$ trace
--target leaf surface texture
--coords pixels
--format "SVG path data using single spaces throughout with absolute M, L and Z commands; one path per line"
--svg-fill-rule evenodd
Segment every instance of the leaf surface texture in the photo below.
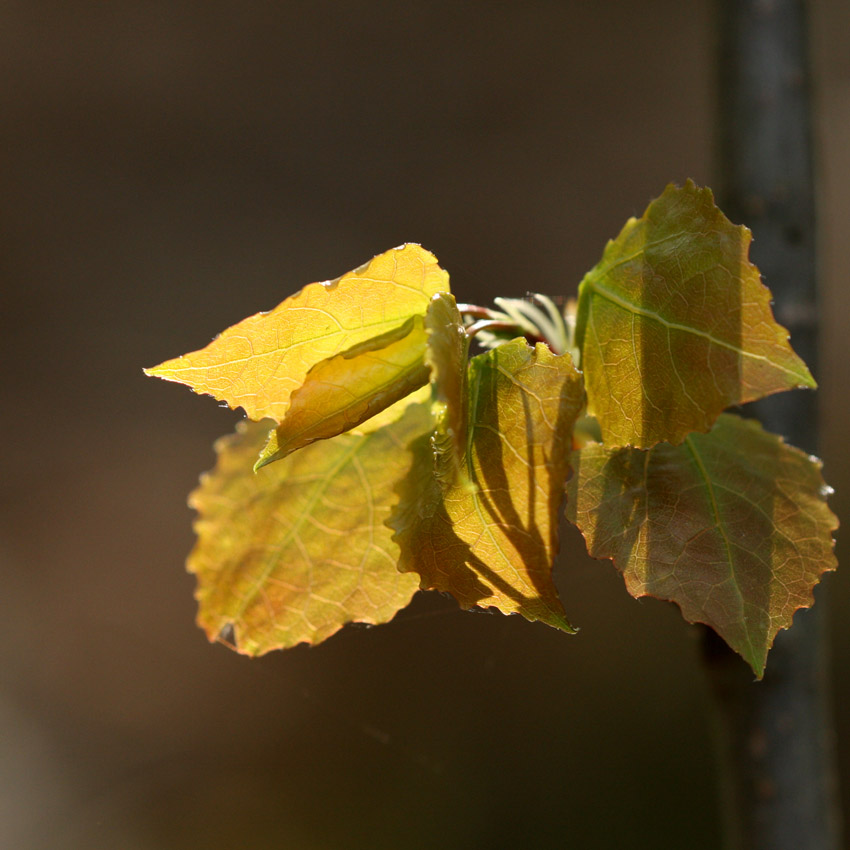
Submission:
M 341 354 L 318 363 L 308 372 L 302 385 L 291 394 L 289 408 L 280 425 L 272 431 L 255 467 L 260 468 L 316 441 L 336 436 L 358 426 L 428 382 L 429 369 L 424 359 L 427 337 L 422 316 L 413 316 L 401 327 L 377 338 L 366 341 Z
M 589 412 L 598 418 L 605 445 L 648 448 L 659 442 L 681 443 L 690 431 L 707 432 L 724 408 L 795 387 L 815 387 L 815 383 L 805 365 L 790 348 L 787 331 L 775 322 L 770 305 L 770 294 L 748 256 L 751 234 L 746 228 L 733 226 L 714 204 L 712 194 L 689 181 L 683 188 L 669 186 L 660 198 L 652 202 L 640 219 L 630 219 L 616 239 L 608 243 L 601 262 L 586 275 L 579 288 L 577 338 L 587 390 Z
M 556 356 L 543 344 L 532 349 L 522 340 L 515 340 L 469 361 L 466 440 L 463 461 L 465 476 L 453 483 L 435 474 L 442 460 L 428 439 L 420 439 L 414 467 L 400 489 L 402 500 L 390 521 L 401 548 L 400 569 L 418 572 L 424 587 L 451 593 L 462 607 L 493 607 L 505 613 L 519 613 L 530 620 L 536 620 L 572 632 L 550 575 L 558 544 L 558 522 L 568 464 L 571 428 L 582 402 L 581 378 L 568 355 Z
M 310 370 L 323 360 L 334 357 L 362 343 L 398 329 L 413 316 L 424 315 L 432 295 L 449 289 L 448 274 L 438 266 L 435 256 L 419 246 L 409 243 L 379 255 L 366 264 L 334 281 L 310 284 L 268 313 L 257 313 L 226 330 L 203 349 L 166 362 L 146 371 L 151 375 L 189 385 L 196 393 L 209 394 L 235 408 L 242 406 L 250 419 L 272 418 L 280 423 L 289 408 L 291 394 L 302 385 Z
M 221 439 L 216 446 L 218 458 L 216 469 L 204 476 L 189 501 L 199 514 L 195 526 L 198 539 L 187 566 L 197 577 L 198 621 L 211 640 L 228 635 L 240 652 L 255 656 L 273 649 L 324 640 L 348 622 L 386 623 L 409 602 L 419 583 L 414 575 L 400 573 L 396 566 L 399 554 L 390 529 L 384 524 L 396 499 L 394 487 L 408 472 L 412 458 L 407 444 L 432 428 L 428 404 L 405 405 L 403 417 L 368 434 L 349 433 L 311 445 L 255 473 L 251 466 L 267 435 L 268 423 L 241 423 L 236 434 Z
M 636 597 L 648 595 L 677 602 L 687 621 L 709 625 L 762 676 L 768 652 L 778 631 L 790 627 L 795 610 L 813 604 L 812 589 L 824 571 L 835 569 L 832 535 L 838 522 L 826 504 L 827 488 L 821 476 L 819 461 L 788 445 L 755 422 L 724 413 L 709 434 L 692 434 L 679 446 L 660 444 L 648 451 L 591 444 L 572 454 L 573 475 L 568 484 L 567 517 L 581 529 L 593 558 L 611 558 L 624 575 L 628 592 Z

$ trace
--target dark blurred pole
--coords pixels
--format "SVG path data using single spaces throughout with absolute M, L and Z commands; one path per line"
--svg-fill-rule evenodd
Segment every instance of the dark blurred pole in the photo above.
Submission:
M 721 207 L 734 222 L 747 224 L 754 233 L 752 256 L 774 294 L 776 319 L 790 331 L 792 344 L 817 376 L 817 337 L 815 196 L 812 169 L 810 98 L 805 5 L 801 0 L 718 0 L 719 121 L 718 172 Z M 841 845 L 823 622 L 824 594 L 819 591 L 816 608 L 797 613 L 792 630 L 778 634 L 762 683 L 753 682 L 751 672 L 712 634 L 706 637 L 706 661 L 719 715 L 727 843 L 738 850 L 837 850 Z M 817 397 L 813 392 L 797 391 L 776 395 L 753 406 L 753 410 L 768 429 L 784 436 L 789 442 L 814 454 L 817 450 Z

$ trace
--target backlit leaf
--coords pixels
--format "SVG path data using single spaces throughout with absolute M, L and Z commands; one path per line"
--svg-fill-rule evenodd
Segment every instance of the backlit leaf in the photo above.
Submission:
M 573 475 L 568 484 L 567 517 L 582 530 L 592 557 L 611 558 L 624 575 L 628 592 L 637 597 L 648 595 L 677 602 L 687 621 L 707 623 L 762 676 L 767 654 L 777 632 L 790 626 L 794 612 L 813 603 L 812 589 L 824 571 L 835 569 L 832 536 L 838 522 L 825 502 L 828 491 L 820 474 L 820 462 L 789 446 L 755 422 L 723 414 L 709 434 L 692 434 L 679 446 L 660 444 L 648 451 L 591 444 L 572 454 Z
M 640 219 L 630 219 L 616 240 L 608 242 L 601 261 L 580 284 L 577 337 L 588 396 L 588 411 L 598 418 L 605 445 L 649 447 L 660 441 L 679 443 L 692 431 L 707 432 L 722 409 L 786 389 L 816 386 L 807 368 L 789 347 L 787 331 L 775 322 L 770 306 L 770 295 L 747 256 L 752 234 L 744 227 L 734 227 L 713 203 L 712 193 L 689 182 L 682 188 L 669 186 L 660 198 L 652 202 Z
M 429 407 L 408 404 L 401 419 L 369 434 L 350 433 L 313 444 L 254 474 L 251 466 L 267 435 L 268 423 L 242 423 L 235 434 L 217 442 L 218 463 L 189 498 L 199 513 L 195 526 L 198 539 L 187 566 L 197 577 L 198 621 L 211 640 L 219 637 L 250 656 L 303 642 L 318 643 L 349 622 L 382 623 L 392 618 L 410 599 L 420 583 L 414 576 L 397 571 L 398 549 L 385 522 L 396 499 L 394 488 L 410 469 L 412 454 L 406 449 L 410 441 L 432 428 Z
M 437 449 L 441 459 L 439 477 L 447 484 L 455 483 L 462 473 L 461 464 L 466 449 L 467 427 L 467 368 L 469 340 L 453 296 L 445 292 L 434 296 L 425 320 L 428 336 L 426 359 L 431 369 L 431 383 L 433 390 L 433 410 L 435 422 L 432 444 Z
M 428 439 L 419 440 L 417 462 L 401 487 L 400 505 L 390 520 L 401 548 L 400 569 L 418 572 L 423 586 L 451 593 L 462 607 L 493 607 L 505 613 L 519 613 L 530 620 L 539 620 L 566 631 L 571 630 L 550 575 L 558 546 L 558 522 L 568 464 L 571 428 L 582 403 L 581 378 L 568 355 L 556 356 L 544 344 L 532 349 L 520 338 L 476 357 L 469 364 L 467 437 L 463 460 L 465 476 L 450 486 L 442 486 L 436 475 L 433 451 Z
M 205 348 L 148 369 L 147 374 L 189 385 L 195 392 L 209 394 L 235 408 L 242 406 L 250 419 L 272 418 L 280 423 L 289 407 L 291 393 L 303 383 L 309 371 L 322 361 L 342 353 L 366 341 L 398 329 L 413 316 L 424 315 L 432 295 L 449 289 L 448 275 L 438 265 L 434 256 L 419 246 L 408 243 L 377 256 L 368 263 L 334 281 L 310 284 L 268 313 L 258 313 L 229 328 Z
M 289 408 L 280 425 L 270 433 L 268 442 L 255 465 L 255 470 L 315 441 L 332 437 L 354 428 L 428 382 L 429 369 L 425 362 L 426 335 L 423 316 L 414 316 L 398 329 L 360 344 L 341 354 L 318 363 L 307 373 L 303 384 L 291 394 Z
M 427 384 L 408 395 L 390 407 L 382 411 L 354 428 L 351 433 L 362 434 L 369 434 L 387 425 L 394 423 L 404 415 L 408 406 L 415 404 L 430 405 L 431 399 L 431 387 Z

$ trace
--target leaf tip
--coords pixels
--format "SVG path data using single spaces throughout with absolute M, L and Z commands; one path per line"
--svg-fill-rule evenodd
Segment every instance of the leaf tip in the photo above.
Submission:
M 154 377 L 169 381 L 174 381 L 180 383 L 185 383 L 175 376 L 175 368 L 183 358 L 179 357 L 164 361 L 154 366 L 146 368 L 142 370 L 145 375 L 149 377 Z
M 755 675 L 755 681 L 762 681 L 765 672 L 766 664 L 766 659 L 760 662 L 750 659 L 745 659 Z
M 802 389 L 810 389 L 814 390 L 818 389 L 818 384 L 805 363 L 802 364 L 805 371 L 803 378 L 803 383 L 798 387 Z
M 257 473 L 261 469 L 276 460 L 277 458 L 273 456 L 267 456 L 261 455 L 254 464 L 252 468 L 254 473 Z
M 272 463 L 283 459 L 293 452 L 277 446 L 277 444 L 273 443 L 275 435 L 274 429 L 271 433 L 268 441 L 254 463 L 252 468 L 254 473 L 258 472 L 263 468 Z

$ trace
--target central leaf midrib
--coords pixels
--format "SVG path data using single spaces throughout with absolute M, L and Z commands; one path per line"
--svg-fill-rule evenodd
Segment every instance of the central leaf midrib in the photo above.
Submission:
M 744 623 L 746 640 L 750 650 L 752 659 L 759 658 L 753 646 L 748 625 L 746 621 L 745 613 L 746 603 L 737 575 L 732 554 L 732 545 L 721 516 L 719 507 L 710 476 L 694 443 L 692 437 L 685 438 L 685 443 L 693 459 L 700 476 L 705 485 L 716 527 L 722 538 L 726 554 L 730 575 L 736 592 L 741 602 L 742 618 Z
M 475 372 L 474 384 L 470 392 L 470 404 L 468 415 L 467 448 L 466 452 L 467 466 L 467 473 L 474 486 L 471 496 L 481 527 L 482 533 L 486 534 L 495 550 L 498 552 L 505 564 L 511 568 L 518 579 L 522 580 L 511 559 L 496 538 L 491 527 L 484 515 L 484 510 L 478 495 L 479 483 L 475 472 L 473 455 L 474 433 L 476 428 L 480 427 L 477 414 L 480 397 L 480 387 L 484 368 L 490 368 L 489 362 L 486 366 L 482 364 Z M 495 595 L 496 589 L 490 586 L 491 594 Z
M 353 328 L 339 327 L 334 330 L 291 343 L 290 345 L 280 346 L 238 358 L 231 358 L 217 362 L 212 366 L 233 365 L 280 354 L 285 354 L 305 345 L 313 345 L 320 341 L 329 339 L 343 334 L 359 335 L 360 331 L 367 331 L 387 325 L 393 325 L 390 330 L 403 326 L 410 316 L 402 318 L 381 321 Z M 212 367 L 208 363 L 200 366 L 190 364 L 185 366 L 173 367 L 170 371 L 174 373 L 193 370 L 207 370 Z M 344 352 L 338 352 L 323 359 L 329 359 Z M 224 333 L 217 339 L 224 339 Z M 369 338 L 367 334 L 361 342 Z M 205 352 L 202 348 L 198 353 Z
M 690 326 L 668 320 L 658 313 L 634 304 L 603 285 L 597 280 L 588 277 L 586 284 L 591 291 L 613 304 L 628 312 L 659 323 L 666 328 L 680 331 L 700 337 L 712 344 L 734 352 L 744 357 L 765 362 L 778 369 L 801 380 L 802 377 L 799 372 L 788 368 L 763 355 L 752 352 L 718 338 L 706 331 Z

